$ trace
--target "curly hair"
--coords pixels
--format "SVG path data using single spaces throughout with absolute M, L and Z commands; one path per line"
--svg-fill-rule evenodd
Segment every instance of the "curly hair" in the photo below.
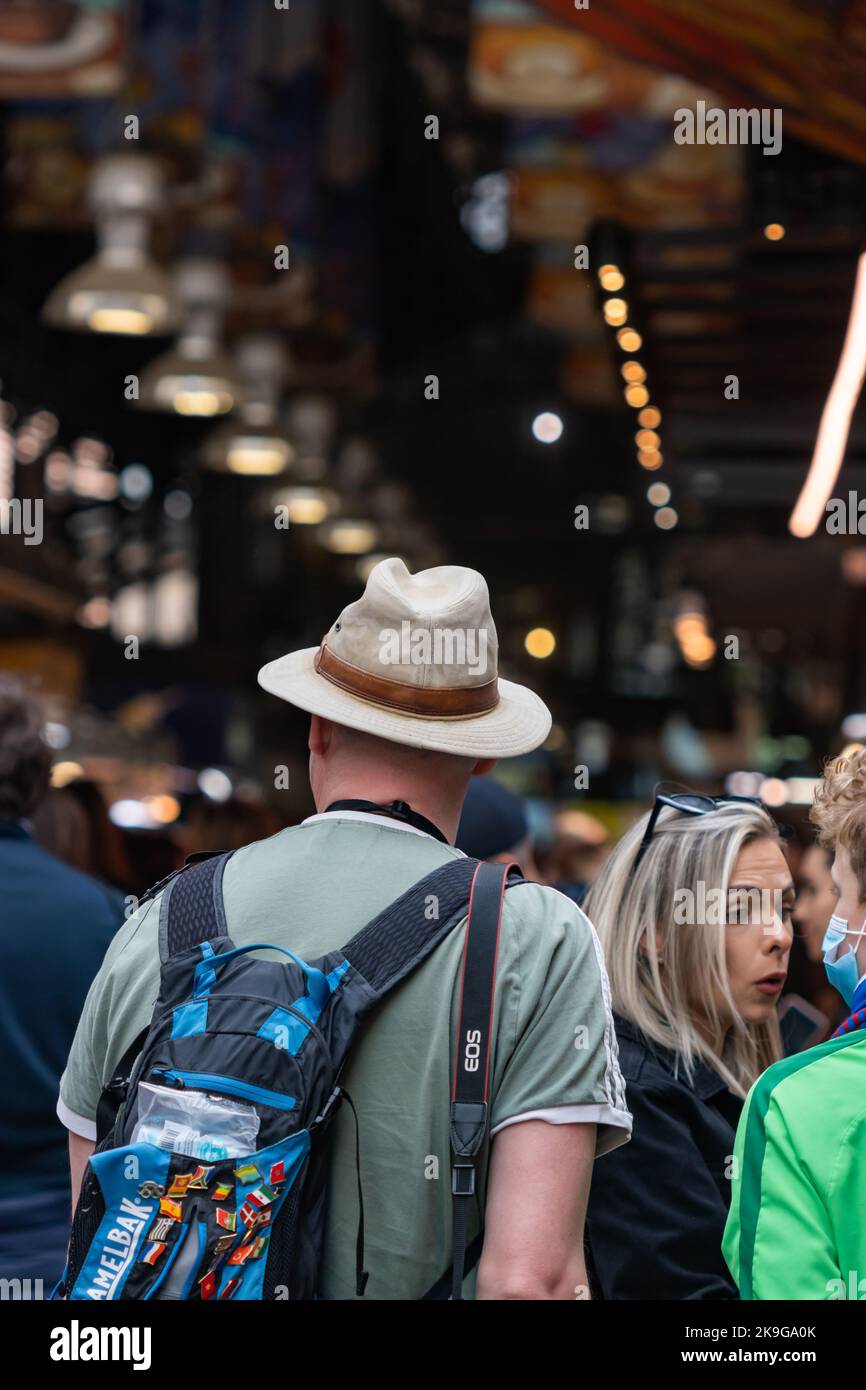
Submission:
M 839 845 L 847 850 L 852 868 L 856 876 L 862 902 L 866 900 L 866 747 L 826 763 L 823 780 L 816 790 L 814 803 L 809 816 L 818 829 L 818 842 L 825 850 L 832 851 Z
M 21 684 L 8 678 L 0 677 L 0 819 L 18 819 L 29 816 L 44 799 L 49 785 L 51 762 L 51 753 L 43 737 L 44 721 L 39 705 Z

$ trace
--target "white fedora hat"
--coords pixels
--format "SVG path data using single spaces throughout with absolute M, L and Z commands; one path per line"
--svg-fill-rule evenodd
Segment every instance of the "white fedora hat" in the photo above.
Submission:
M 389 558 L 378 563 L 370 574 L 363 597 L 348 605 L 317 647 L 290 653 L 262 667 L 257 681 L 267 691 L 308 712 L 397 743 L 475 758 L 516 756 L 538 747 L 546 738 L 552 721 L 546 705 L 529 689 L 497 677 L 498 642 L 484 577 L 472 569 L 446 565 L 411 575 L 401 558 Z

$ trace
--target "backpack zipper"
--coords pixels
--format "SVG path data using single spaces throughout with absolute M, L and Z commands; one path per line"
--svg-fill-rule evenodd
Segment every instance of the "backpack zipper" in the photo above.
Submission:
M 169 1085 L 181 1088 L 189 1086 L 222 1092 L 245 1099 L 280 1110 L 293 1110 L 296 1105 L 296 1097 L 270 1090 L 239 1080 L 213 1073 L 181 1071 L 173 1068 L 152 1068 L 150 1074 L 162 1077 Z

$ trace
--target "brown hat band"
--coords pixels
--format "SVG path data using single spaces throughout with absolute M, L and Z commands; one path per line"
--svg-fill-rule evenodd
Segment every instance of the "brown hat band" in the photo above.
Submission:
M 466 717 L 480 714 L 495 708 L 499 700 L 497 677 L 482 685 L 473 687 L 419 688 L 404 682 L 384 678 L 357 667 L 339 658 L 323 642 L 316 656 L 314 664 L 316 672 L 338 687 L 364 700 L 411 714 L 432 717 Z

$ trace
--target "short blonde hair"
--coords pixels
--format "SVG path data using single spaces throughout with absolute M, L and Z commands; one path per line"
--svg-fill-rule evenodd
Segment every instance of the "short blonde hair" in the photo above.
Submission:
M 815 800 L 809 816 L 817 827 L 819 842 L 826 850 L 834 851 L 839 845 L 847 850 L 852 868 L 856 876 L 861 901 L 866 901 L 866 748 L 860 748 L 849 754 L 828 762 L 825 767 L 823 780 L 816 789 Z

